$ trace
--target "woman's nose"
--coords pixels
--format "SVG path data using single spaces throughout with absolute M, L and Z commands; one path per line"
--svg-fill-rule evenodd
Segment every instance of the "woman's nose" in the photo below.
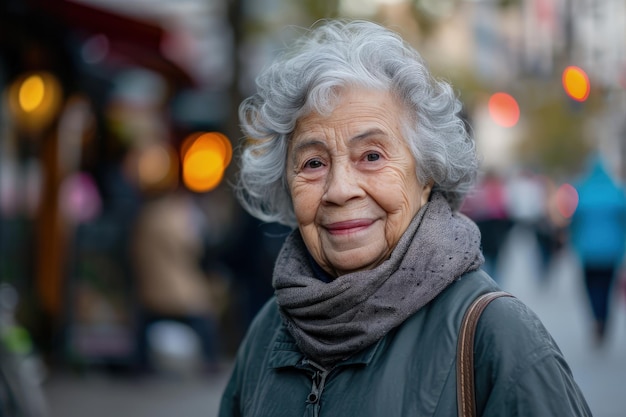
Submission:
M 326 185 L 326 189 L 323 198 L 325 202 L 341 205 L 354 198 L 360 197 L 364 195 L 364 191 L 360 184 L 358 173 L 354 167 L 348 162 L 333 162 L 328 174 Z

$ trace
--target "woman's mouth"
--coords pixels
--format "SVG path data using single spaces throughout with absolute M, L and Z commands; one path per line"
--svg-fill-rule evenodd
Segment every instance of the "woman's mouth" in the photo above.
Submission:
M 350 234 L 366 229 L 374 222 L 369 219 L 356 219 L 352 220 L 338 222 L 329 224 L 325 226 L 329 233 L 333 235 L 343 235 Z

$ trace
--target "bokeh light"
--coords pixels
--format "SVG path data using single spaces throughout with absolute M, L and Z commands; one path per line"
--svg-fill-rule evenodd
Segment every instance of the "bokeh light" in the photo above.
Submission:
M 62 90 L 59 82 L 51 73 L 43 72 L 26 73 L 21 76 L 12 83 L 9 90 L 9 103 L 10 109 L 18 126 L 23 129 L 29 132 L 36 132 L 41 130 L 47 126 L 54 118 L 59 111 L 62 100 Z
M 168 178 L 172 177 L 172 171 L 175 171 L 176 165 L 176 158 L 173 154 L 173 150 L 163 145 L 155 144 L 145 149 L 140 155 L 138 161 L 138 177 L 140 185 L 144 188 L 151 188 L 166 181 L 170 186 Z
M 520 116 L 520 109 L 518 104 L 514 97 L 509 94 L 502 92 L 497 92 L 490 96 L 488 103 L 488 107 L 489 113 L 493 121 L 500 126 L 505 127 L 513 127 L 518 123 Z
M 60 187 L 59 199 L 61 212 L 68 221 L 76 223 L 85 223 L 93 220 L 100 214 L 102 207 L 101 197 L 94 179 L 88 174 L 84 172 L 77 172 L 64 179 Z
M 45 87 L 43 79 L 40 75 L 31 75 L 23 82 L 19 88 L 18 100 L 21 108 L 26 112 L 31 112 L 41 105 L 43 101 L 45 93 Z
M 87 39 L 84 43 L 81 49 L 81 56 L 85 62 L 91 64 L 95 64 L 103 61 L 109 53 L 110 47 L 110 43 L 107 37 L 102 34 L 98 34 Z
M 590 93 L 590 81 L 585 71 L 578 67 L 574 66 L 567 66 L 562 74 L 562 84 L 564 89 L 568 96 L 577 101 L 581 102 L 586 100 Z
M 183 180 L 185 184 L 190 190 L 198 192 L 204 192 L 209 191 L 217 187 L 223 178 L 224 169 L 223 160 L 219 154 L 213 150 L 199 150 L 191 153 L 185 161 L 183 173 Z
M 558 211 L 563 217 L 568 219 L 572 217 L 575 212 L 577 208 L 579 199 L 578 194 L 576 190 L 571 184 L 565 183 L 558 188 L 556 192 L 555 199 L 556 207 Z
M 124 166 L 124 172 L 128 179 L 139 187 L 139 189 L 148 194 L 159 193 L 172 190 L 178 186 L 179 180 L 179 161 L 177 152 L 172 146 L 166 143 L 154 143 L 137 148 L 128 154 L 125 159 Z
M 230 162 L 232 157 L 232 145 L 226 136 L 217 132 L 200 132 L 191 135 L 184 140 L 181 149 L 181 155 L 183 166 L 182 175 L 185 186 L 189 189 L 196 192 L 204 192 L 209 191 L 217 187 L 223 179 L 224 173 Z

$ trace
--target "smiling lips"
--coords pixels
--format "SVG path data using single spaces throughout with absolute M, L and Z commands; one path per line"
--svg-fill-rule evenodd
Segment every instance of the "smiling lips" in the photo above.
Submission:
M 374 222 L 369 219 L 356 219 L 352 220 L 334 223 L 325 226 L 325 227 L 331 235 L 345 235 L 357 232 L 366 229 Z

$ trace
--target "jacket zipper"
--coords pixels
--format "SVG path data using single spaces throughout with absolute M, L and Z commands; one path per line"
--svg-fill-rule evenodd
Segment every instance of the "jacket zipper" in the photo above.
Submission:
M 307 397 L 306 403 L 310 405 L 306 408 L 312 408 L 312 413 L 313 417 L 319 417 L 321 396 L 325 387 L 326 379 L 330 371 L 313 361 L 304 358 L 303 364 L 311 365 L 314 369 L 312 377 L 312 383 L 311 390 Z

